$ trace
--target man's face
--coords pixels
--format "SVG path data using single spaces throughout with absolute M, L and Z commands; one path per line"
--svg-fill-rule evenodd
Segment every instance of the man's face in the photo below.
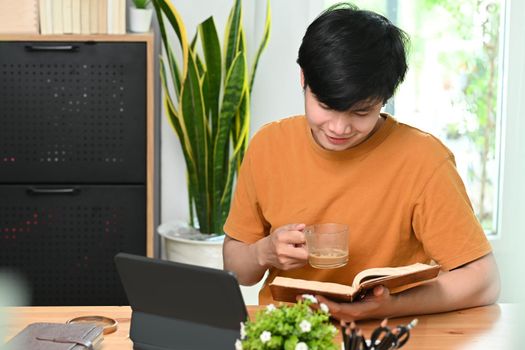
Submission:
M 382 106 L 381 102 L 364 103 L 359 103 L 347 111 L 339 111 L 333 110 L 318 101 L 316 97 L 311 91 L 309 87 L 305 88 L 305 113 L 314 138 L 319 145 L 325 149 L 335 151 L 342 151 L 350 148 L 356 146 L 367 139 L 380 125 L 380 111 Z

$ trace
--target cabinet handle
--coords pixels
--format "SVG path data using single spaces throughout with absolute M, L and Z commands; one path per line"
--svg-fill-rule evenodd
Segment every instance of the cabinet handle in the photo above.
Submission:
M 71 45 L 27 45 L 25 46 L 28 51 L 59 51 L 72 52 L 77 50 L 79 46 Z
M 53 195 L 53 194 L 58 195 L 72 195 L 76 194 L 81 191 L 79 189 L 74 187 L 68 188 L 42 188 L 30 187 L 26 190 L 29 194 L 38 195 L 44 195 L 48 194 Z

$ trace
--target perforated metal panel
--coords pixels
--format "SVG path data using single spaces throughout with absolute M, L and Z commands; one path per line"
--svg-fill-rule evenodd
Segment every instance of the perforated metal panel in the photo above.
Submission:
M 120 251 L 145 255 L 145 186 L 71 186 L 49 187 L 9 185 L 0 187 L 0 266 L 20 271 L 32 287 L 33 305 L 126 305 L 127 301 L 113 262 L 114 255 Z
M 0 42 L 0 183 L 36 182 L 41 183 L 144 183 L 146 176 L 146 43 L 74 42 L 70 43 L 58 42 L 31 43 L 25 42 Z

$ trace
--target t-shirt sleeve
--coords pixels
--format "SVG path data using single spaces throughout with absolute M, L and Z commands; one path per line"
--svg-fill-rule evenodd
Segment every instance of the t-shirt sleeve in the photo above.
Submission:
M 456 169 L 453 159 L 450 157 L 441 163 L 431 176 L 416 201 L 414 208 L 412 223 L 415 234 L 422 243 L 426 254 L 438 263 L 442 265 L 444 269 L 450 270 L 479 258 L 491 252 L 491 246 L 474 212 L 463 183 Z
M 237 182 L 228 217 L 223 228 L 225 233 L 232 238 L 247 243 L 253 243 L 266 236 L 269 229 L 269 225 L 264 219 L 258 202 L 252 169 L 256 151 L 253 140 L 245 155 L 238 175 Z

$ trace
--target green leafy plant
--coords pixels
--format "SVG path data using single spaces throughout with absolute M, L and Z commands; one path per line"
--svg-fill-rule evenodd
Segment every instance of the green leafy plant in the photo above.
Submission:
M 133 3 L 137 9 L 146 9 L 149 4 L 150 4 L 151 0 L 132 0 L 133 2 Z
M 334 340 L 337 330 L 329 320 L 330 316 L 326 305 L 321 304 L 319 310 L 312 310 L 311 305 L 315 298 L 311 296 L 292 305 L 281 305 L 277 308 L 272 304 L 268 305 L 266 309 L 258 311 L 255 317 L 255 321 L 247 321 L 246 325 L 241 325 L 241 338 L 236 343 L 236 350 L 259 350 L 274 349 L 297 350 L 334 350 L 338 349 Z
M 247 146 L 250 121 L 250 99 L 256 70 L 259 59 L 269 39 L 271 18 L 270 5 L 268 0 L 264 32 L 250 70 L 247 63 L 247 47 L 242 21 L 242 8 L 241 0 L 235 0 L 227 22 L 222 50 L 213 18 L 210 17 L 200 24 L 192 42 L 188 41 L 186 29 L 179 14 L 169 0 L 153 0 L 159 23 L 165 54 L 161 61 L 161 76 L 165 92 L 164 103 L 170 121 L 181 143 L 186 164 L 188 183 L 188 196 L 190 212 L 190 225 L 195 226 L 194 217 L 198 220 L 199 230 L 203 233 L 223 233 L 222 228 L 229 210 L 231 200 L 233 179 L 237 172 Z M 180 45 L 181 59 L 177 59 L 172 44 L 167 36 L 170 29 L 174 31 Z M 197 49 L 200 41 L 201 50 Z

